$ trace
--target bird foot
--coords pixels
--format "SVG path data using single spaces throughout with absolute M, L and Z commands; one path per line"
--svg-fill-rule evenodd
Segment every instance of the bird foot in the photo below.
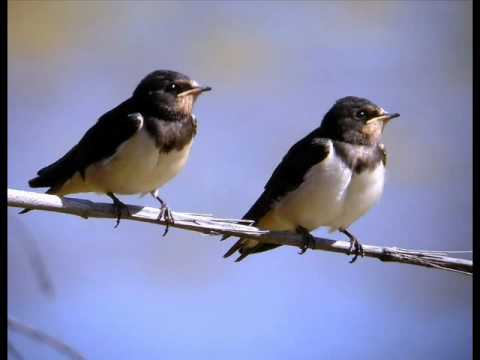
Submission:
M 115 211 L 117 215 L 115 228 L 117 228 L 119 225 L 123 210 L 130 217 L 130 213 L 127 205 L 126 205 L 113 195 L 113 193 L 109 193 L 108 196 L 113 200 L 113 204 Z
M 300 252 L 299 250 L 298 254 L 302 255 L 306 252 L 308 248 L 312 248 L 314 243 L 314 238 L 306 229 L 302 227 L 297 227 L 297 232 L 301 234 L 303 238 L 303 243 L 300 247 Z
M 350 242 L 350 246 L 347 255 L 351 255 L 353 252 L 354 256 L 352 259 L 349 263 L 353 263 L 357 260 L 358 256 L 364 257 L 364 252 L 363 247 L 356 237 L 346 230 L 339 230 L 343 233 L 349 237 Z
M 160 197 L 156 196 L 155 197 L 160 203 L 161 204 L 160 209 L 160 213 L 158 217 L 158 220 L 163 220 L 165 223 L 165 229 L 163 235 L 162 233 L 163 238 L 167 234 L 169 230 L 169 226 L 175 223 L 173 215 L 171 211 L 166 204 Z

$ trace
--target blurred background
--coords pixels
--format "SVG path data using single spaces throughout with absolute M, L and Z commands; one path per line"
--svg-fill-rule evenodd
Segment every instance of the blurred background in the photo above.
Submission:
M 319 125 L 324 114 L 338 98 L 349 95 L 365 97 L 402 116 L 389 124 L 383 137 L 390 157 L 384 198 L 350 229 L 365 244 L 436 250 L 471 250 L 472 228 L 472 134 L 472 1 L 353 1 L 283 2 L 9 1 L 8 12 L 8 187 L 28 190 L 27 182 L 38 170 L 63 155 L 102 114 L 130 96 L 140 79 L 157 68 L 181 71 L 214 90 L 200 98 L 195 109 L 200 128 L 186 169 L 160 191 L 173 211 L 210 213 L 223 217 L 241 217 L 260 194 L 270 174 L 292 144 Z M 465 275 L 362 258 L 351 266 L 348 257 L 314 250 L 299 257 L 297 248 L 283 247 L 236 263 L 221 256 L 235 242 L 174 229 L 162 239 L 163 227 L 124 221 L 114 230 L 114 220 L 88 219 L 38 211 L 21 216 L 15 208 L 8 209 L 8 310 L 11 315 L 65 341 L 91 359 L 391 359 L 470 359 L 472 355 L 472 280 Z M 10 340 L 28 359 L 63 359 L 48 347 L 12 333 Z M 49 295 L 41 290 L 28 252 L 37 247 L 55 291 Z M 151 197 L 123 196 L 122 201 L 138 205 L 158 206 Z M 81 198 L 110 202 L 106 196 L 80 194 Z M 343 240 L 343 234 L 328 234 L 320 228 L 315 234 Z

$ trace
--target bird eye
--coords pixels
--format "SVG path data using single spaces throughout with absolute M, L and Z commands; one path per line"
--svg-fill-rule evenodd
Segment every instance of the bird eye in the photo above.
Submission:
M 360 119 L 365 119 L 367 116 L 367 112 L 363 110 L 361 110 L 356 113 L 356 117 Z
M 167 90 L 170 91 L 176 91 L 177 87 L 178 86 L 174 83 L 170 83 L 172 84 L 168 85 Z

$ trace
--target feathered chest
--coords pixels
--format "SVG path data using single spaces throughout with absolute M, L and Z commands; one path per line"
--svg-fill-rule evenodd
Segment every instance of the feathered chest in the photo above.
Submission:
M 367 170 L 373 171 L 378 165 L 381 161 L 385 167 L 386 163 L 386 153 L 383 144 L 376 146 L 369 146 L 355 145 L 342 142 L 334 141 L 332 142 L 335 153 L 352 172 L 354 174 L 360 174 Z
M 146 116 L 144 125 L 148 134 L 153 140 L 156 146 L 161 153 L 168 153 L 173 150 L 180 151 L 188 144 L 191 142 L 197 131 L 197 123 L 194 114 L 175 121 L 167 121 L 153 117 Z
M 383 189 L 385 169 L 381 150 L 370 147 L 351 146 L 347 144 L 336 145 L 333 141 L 330 145 L 329 154 L 324 160 L 310 168 L 299 187 L 289 193 L 276 204 L 278 214 L 293 224 L 302 226 L 310 230 L 323 226 L 328 226 L 332 228 L 346 227 L 367 211 L 381 196 Z
M 175 176 L 184 166 L 188 158 L 196 130 L 194 119 L 192 118 L 184 122 L 166 122 L 156 119 L 146 117 L 142 125 L 134 135 L 118 147 L 114 155 L 87 168 L 87 178 L 92 185 L 94 191 L 111 192 L 122 194 L 144 193 L 153 191 L 163 185 Z

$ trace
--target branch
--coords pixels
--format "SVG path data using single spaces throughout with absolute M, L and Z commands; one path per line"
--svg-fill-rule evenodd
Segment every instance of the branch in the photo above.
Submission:
M 25 251 L 26 251 L 31 267 L 37 279 L 41 291 L 48 296 L 54 297 L 54 290 L 53 283 L 50 277 L 43 257 L 38 248 L 36 241 L 32 237 L 28 236 L 22 236 L 20 239 Z
M 10 354 L 14 359 L 19 360 L 23 360 L 23 356 L 21 354 L 16 348 L 10 341 L 7 341 L 7 348 L 8 354 Z
M 75 350 L 61 341 L 43 332 L 28 325 L 22 323 L 8 316 L 8 329 L 19 333 L 45 344 L 72 359 L 77 360 L 84 360 L 85 358 Z M 22 359 L 22 357 L 18 351 L 9 343 L 9 351 L 18 359 Z
M 175 222 L 172 227 L 198 232 L 210 235 L 226 235 L 238 237 L 247 237 L 263 242 L 300 247 L 304 244 L 303 236 L 295 233 L 261 230 L 252 226 L 250 220 L 227 219 L 219 218 L 204 214 L 172 212 Z M 79 216 L 85 218 L 116 218 L 116 213 L 114 208 L 111 204 L 94 202 L 86 200 L 8 189 L 8 206 L 57 212 Z M 473 261 L 465 259 L 447 257 L 448 251 L 411 250 L 394 247 L 384 247 L 368 245 L 363 245 L 364 256 L 375 258 L 385 262 L 394 262 L 453 271 L 471 275 L 473 271 Z M 123 213 L 122 219 L 165 225 L 165 221 L 158 218 L 160 213 L 159 209 L 147 207 L 128 205 L 130 214 Z M 311 249 L 342 253 L 348 255 L 350 243 L 346 241 L 338 241 L 318 237 L 314 237 L 310 245 Z

